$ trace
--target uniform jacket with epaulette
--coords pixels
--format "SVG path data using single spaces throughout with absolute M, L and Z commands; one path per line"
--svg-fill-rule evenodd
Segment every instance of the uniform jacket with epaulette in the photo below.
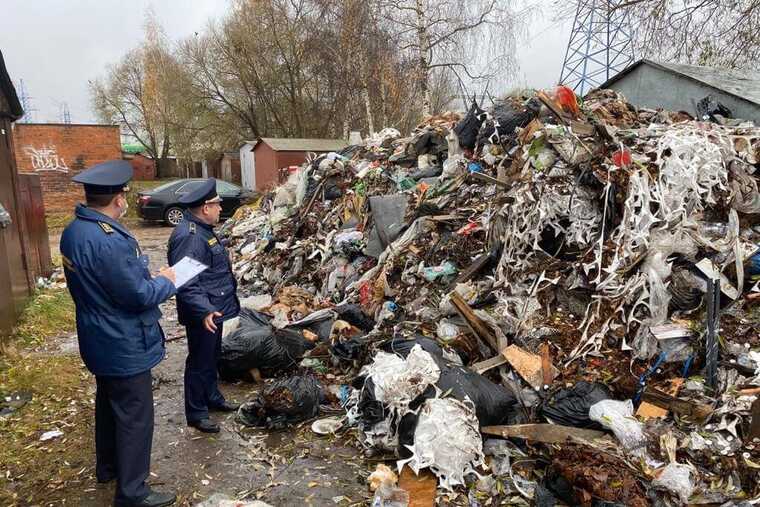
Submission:
M 206 316 L 214 311 L 222 313 L 222 317 L 215 320 L 219 322 L 238 316 L 240 304 L 236 294 L 237 283 L 233 274 L 228 253 L 210 225 L 204 223 L 187 210 L 183 219 L 177 226 L 170 237 L 168 249 L 168 258 L 170 265 L 174 265 L 186 255 L 210 267 L 195 278 L 180 288 L 177 295 L 178 320 L 182 325 L 191 326 L 200 325 Z
M 75 211 L 76 218 L 66 227 L 62 235 L 60 245 L 68 288 L 75 302 L 77 329 L 80 353 L 87 368 L 96 375 L 122 377 L 136 375 L 152 368 L 163 359 L 165 351 L 165 338 L 158 321 L 162 315 L 158 306 L 177 291 L 171 281 L 164 277 L 153 278 L 149 273 L 147 256 L 142 255 L 137 241 L 124 227 L 111 218 L 80 204 Z

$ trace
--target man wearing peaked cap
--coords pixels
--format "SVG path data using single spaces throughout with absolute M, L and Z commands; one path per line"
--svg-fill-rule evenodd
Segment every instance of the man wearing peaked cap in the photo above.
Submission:
M 221 338 L 224 321 L 236 316 L 241 308 L 236 294 L 237 283 L 232 272 L 229 254 L 214 231 L 214 225 L 218 224 L 221 210 L 221 200 L 216 191 L 216 179 L 210 178 L 182 197 L 180 203 L 187 207 L 183 219 L 177 226 L 170 237 L 168 249 L 168 260 L 172 266 L 187 255 L 209 267 L 178 290 L 177 299 L 178 321 L 186 327 L 188 347 L 184 379 L 186 420 L 189 425 L 201 431 L 211 433 L 219 432 L 219 426 L 209 419 L 209 411 L 235 411 L 239 406 L 226 401 L 218 387 L 217 363 L 221 350 Z
M 62 233 L 60 245 L 68 288 L 76 306 L 76 320 L 80 354 L 86 366 L 96 376 L 95 429 L 96 453 L 96 474 L 98 482 L 117 481 L 114 506 L 158 507 L 172 505 L 176 500 L 176 495 L 152 491 L 145 482 L 149 474 L 154 420 L 151 369 L 163 359 L 165 351 L 164 335 L 159 323 L 161 315 L 158 305 L 176 293 L 173 269 L 165 268 L 154 277 L 149 273 L 147 256 L 142 255 L 137 241 L 119 221 L 127 211 L 127 184 L 133 175 L 130 162 L 115 160 L 96 165 L 74 176 L 71 180 L 84 185 L 86 204 L 77 204 L 74 219 Z

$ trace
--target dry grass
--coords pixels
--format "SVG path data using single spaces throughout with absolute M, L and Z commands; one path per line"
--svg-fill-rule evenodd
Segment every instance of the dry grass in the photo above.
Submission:
M 14 337 L 17 344 L 21 346 L 28 345 L 42 345 L 48 338 L 75 331 L 75 307 L 67 289 L 39 290 L 26 308 L 20 322 L 14 330 Z
M 20 392 L 32 393 L 32 400 L 6 418 L 0 419 L 0 433 L 2 437 L 0 448 L 0 505 L 37 505 L 60 504 L 71 492 L 92 484 L 92 418 L 93 407 L 92 380 L 77 355 L 52 355 L 30 352 L 29 347 L 43 344 L 52 337 L 74 330 L 74 305 L 65 288 L 39 291 L 25 310 L 15 333 L 0 359 L 0 392 L 4 395 Z M 53 430 L 62 430 L 63 436 L 47 441 L 40 441 L 41 434 Z
M 0 431 L 3 443 L 0 449 L 0 505 L 38 505 L 61 502 L 71 491 L 92 484 L 92 436 L 93 406 L 90 401 L 93 397 L 88 375 L 77 356 L 22 356 L 11 360 L 11 364 L 0 373 L 0 391 L 4 393 L 29 392 L 34 396 L 29 403 L 10 416 L 0 421 Z M 61 430 L 64 436 L 46 441 L 40 441 L 41 434 L 52 430 Z

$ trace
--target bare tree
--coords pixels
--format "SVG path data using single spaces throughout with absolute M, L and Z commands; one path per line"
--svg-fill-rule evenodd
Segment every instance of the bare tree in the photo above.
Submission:
M 760 0 L 631 0 L 618 7 L 630 9 L 636 21 L 640 47 L 644 55 L 657 55 L 658 59 L 675 60 L 689 63 L 737 68 L 742 67 L 755 68 L 760 60 Z
M 141 46 L 127 53 L 120 62 L 110 67 L 104 78 L 90 82 L 90 89 L 93 106 L 96 113 L 104 122 L 117 123 L 122 127 L 122 131 L 143 145 L 150 156 L 156 161 L 157 175 L 161 177 L 166 175 L 171 148 L 170 129 L 170 116 L 173 109 L 174 88 L 172 84 L 174 74 L 180 70 L 168 47 L 165 36 L 152 13 L 148 12 L 145 28 L 146 38 Z
M 397 28 L 399 37 L 403 42 L 401 49 L 412 52 L 416 61 L 415 78 L 423 112 L 429 114 L 433 113 L 431 94 L 431 74 L 435 72 L 448 72 L 455 76 L 461 87 L 484 86 L 490 81 L 500 87 L 514 77 L 516 66 L 515 62 L 516 40 L 519 34 L 517 19 L 522 16 L 515 13 L 506 2 L 494 0 L 380 0 L 385 19 Z
M 611 10 L 625 9 L 630 12 L 635 34 L 634 42 L 639 55 L 659 60 L 734 68 L 755 68 L 760 58 L 760 0 L 626 0 L 607 4 Z M 555 2 L 555 22 L 573 18 L 577 6 L 575 2 Z

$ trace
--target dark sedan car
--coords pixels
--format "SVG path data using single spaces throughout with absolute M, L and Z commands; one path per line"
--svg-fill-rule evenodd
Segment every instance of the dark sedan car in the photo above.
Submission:
M 184 209 L 178 202 L 181 195 L 193 190 L 205 180 L 201 179 L 180 179 L 162 185 L 150 191 L 138 192 L 137 211 L 139 216 L 146 220 L 163 221 L 172 226 L 176 226 L 182 218 Z M 229 218 L 242 205 L 247 203 L 252 198 L 252 193 L 236 185 L 223 181 L 217 180 L 217 193 L 222 199 L 222 209 L 221 214 L 222 218 Z

